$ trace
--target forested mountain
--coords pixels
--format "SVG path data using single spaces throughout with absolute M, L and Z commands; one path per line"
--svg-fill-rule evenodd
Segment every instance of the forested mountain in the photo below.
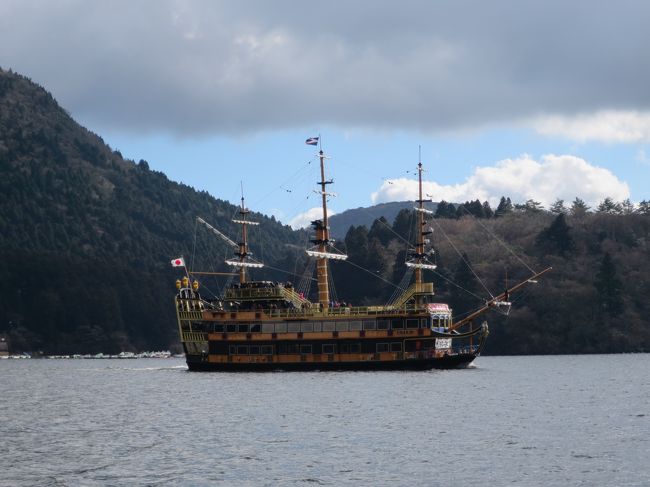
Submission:
M 170 259 L 199 250 L 205 255 L 201 267 L 211 266 L 216 269 L 232 249 L 209 232 L 197 230 L 196 216 L 201 216 L 236 240 L 239 228 L 230 221 L 238 207 L 168 179 L 164 174 L 150 170 L 147 161 L 127 161 L 98 137 L 76 123 L 45 90 L 20 75 L 0 69 L 0 323 L 0 333 L 8 336 L 13 350 L 41 350 L 46 353 L 86 353 L 173 348 L 178 342 L 172 298 L 178 271 L 171 268 Z M 475 200 L 456 205 L 440 201 L 430 222 L 437 270 L 424 275 L 435 283 L 439 300 L 450 303 L 457 317 L 481 305 L 482 300 L 531 275 L 530 270 L 553 266 L 553 271 L 512 298 L 514 308 L 508 318 L 494 313 L 487 315 L 491 331 L 486 353 L 576 353 L 650 351 L 650 205 L 606 200 L 593 212 L 578 198 L 568 209 L 559 201 L 547 211 L 534 201 L 516 205 L 504 197 L 496 209 Z M 405 285 L 406 240 L 412 240 L 414 229 L 413 210 L 399 209 L 386 219 L 373 214 L 364 226 L 343 218 L 338 247 L 350 254 L 347 262 L 332 262 L 335 298 L 356 305 L 389 302 L 397 284 Z M 309 231 L 295 232 L 271 218 L 254 214 L 261 228 L 251 236 L 251 249 L 268 265 L 256 278 L 275 280 L 297 279 L 276 269 L 302 274 Z M 410 208 L 412 203 L 396 203 L 384 207 L 393 211 L 400 205 Z
M 8 334 L 13 350 L 40 350 L 57 353 L 160 349 L 177 342 L 172 298 L 177 274 L 171 267 L 170 260 L 182 254 L 189 256 L 193 251 L 196 216 L 201 216 L 235 239 L 239 228 L 230 221 L 237 211 L 235 206 L 184 185 L 170 181 L 164 174 L 150 170 L 146 161 L 136 163 L 124 159 L 119 152 L 111 150 L 99 137 L 80 126 L 61 108 L 49 93 L 26 78 L 0 69 L 0 243 L 0 333 Z M 253 214 L 265 236 L 262 257 L 270 264 L 295 261 L 296 247 L 303 247 L 306 235 L 261 215 Z M 219 239 L 203 234 L 213 252 L 223 257 L 231 251 Z M 277 279 L 287 278 L 268 269 L 262 277 Z
M 440 203 L 435 217 L 429 223 L 433 230 L 432 244 L 435 250 L 436 271 L 425 271 L 426 280 L 436 282 L 438 299 L 451 305 L 457 318 L 481 306 L 482 302 L 512 285 L 549 266 L 553 267 L 552 271 L 510 298 L 514 305 L 508 317 L 492 312 L 486 315 L 491 331 L 486 350 L 488 354 L 592 353 L 650 351 L 650 207 L 646 201 L 635 210 L 625 211 L 625 205 L 604 203 L 593 213 L 578 199 L 569 210 L 558 204 L 553 211 L 544 211 L 536 204 L 512 205 L 505 197 L 496 212 L 489 211 L 480 203 L 468 202 L 445 211 L 446 202 Z M 344 240 L 351 263 L 365 267 L 368 272 L 342 262 L 334 264 L 334 272 L 344 274 L 346 278 L 338 280 L 337 292 L 340 299 L 357 304 L 371 303 L 377 297 L 388 302 L 395 288 L 387 282 L 398 283 L 405 272 L 406 235 L 412 234 L 414 213 L 404 210 L 398 214 L 394 222 L 376 220 L 370 228 L 359 226 L 350 228 Z M 481 217 L 471 214 L 481 208 Z

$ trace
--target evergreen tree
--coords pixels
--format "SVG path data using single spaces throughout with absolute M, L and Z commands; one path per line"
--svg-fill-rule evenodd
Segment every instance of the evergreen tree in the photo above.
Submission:
M 598 205 L 597 210 L 598 213 L 617 214 L 622 214 L 622 207 L 620 203 L 616 203 L 612 198 L 607 197 Z
M 609 253 L 606 253 L 603 258 L 594 283 L 600 300 L 600 304 L 604 312 L 611 316 L 619 316 L 623 311 L 623 302 L 622 283 L 618 277 L 615 265 Z
M 395 236 L 391 227 L 388 223 L 385 217 L 382 216 L 374 221 L 372 225 L 368 235 L 368 239 L 371 240 L 375 238 L 379 240 L 383 246 L 387 245 L 389 241 L 395 237 Z
M 494 212 L 491 207 L 488 201 L 484 201 L 482 205 L 483 209 L 483 213 L 485 218 L 493 218 L 494 214 Z
M 622 214 L 626 214 L 627 215 L 635 213 L 635 207 L 633 203 L 631 202 L 629 198 L 627 198 L 627 199 L 620 203 Z
M 650 215 L 650 201 L 644 200 L 642 200 L 639 204 L 637 209 L 636 212 L 643 215 Z
M 575 248 L 575 244 L 570 232 L 571 228 L 567 225 L 565 215 L 561 212 L 554 220 L 549 227 L 539 233 L 536 240 L 537 244 L 545 248 L 550 252 L 562 255 L 569 252 Z
M 570 211 L 571 215 L 577 217 L 582 217 L 588 212 L 590 208 L 583 200 L 578 197 L 576 197 L 572 204 Z
M 567 213 L 567 209 L 564 205 L 564 200 L 559 198 L 550 206 L 550 211 L 555 214 L 559 214 L 561 213 L 565 214 Z
M 392 227 L 394 232 L 399 235 L 405 240 L 412 239 L 413 233 L 413 211 L 408 209 L 402 209 L 396 216 Z
M 495 212 L 495 217 L 501 217 L 513 211 L 513 206 L 511 201 L 509 197 L 507 198 L 502 196 L 499 204 Z
M 456 218 L 456 210 L 454 205 L 443 200 L 438 204 L 434 218 Z

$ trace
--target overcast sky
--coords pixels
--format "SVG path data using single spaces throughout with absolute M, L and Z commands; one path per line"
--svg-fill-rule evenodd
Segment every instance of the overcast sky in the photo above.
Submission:
M 408 171 L 417 161 L 417 145 L 423 145 L 423 159 L 439 167 L 428 175 L 432 190 L 459 200 L 477 198 L 493 200 L 504 194 L 523 200 L 531 196 L 547 204 L 556 198 L 580 196 L 593 203 L 607 195 L 617 198 L 648 199 L 650 122 L 650 2 L 640 1 L 474 1 L 421 2 L 407 1 L 308 2 L 122 1 L 0 1 L 0 67 L 21 72 L 47 88 L 74 117 L 131 158 L 146 158 L 152 167 L 225 199 L 240 179 L 257 195 L 275 187 L 277 203 L 264 201 L 260 209 L 288 221 L 300 210 L 308 210 L 311 202 L 286 199 L 293 191 L 283 181 L 314 156 L 303 144 L 306 137 L 322 133 L 328 150 L 335 152 L 332 168 L 343 181 L 353 166 L 369 177 L 346 186 L 338 210 L 408 196 Z M 262 188 L 242 167 L 253 169 L 263 176 L 268 188 Z

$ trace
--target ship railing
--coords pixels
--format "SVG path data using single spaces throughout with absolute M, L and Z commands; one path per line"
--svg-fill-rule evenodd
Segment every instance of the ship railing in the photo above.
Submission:
M 280 286 L 267 285 L 269 286 L 252 287 L 248 288 L 231 288 L 226 290 L 224 297 L 227 300 L 253 300 L 276 299 L 283 299 L 293 303 L 297 308 L 309 302 L 303 296 L 291 288 Z
M 268 309 L 258 310 L 271 317 L 278 318 L 298 318 L 302 317 L 307 318 L 348 317 L 356 317 L 371 316 L 385 314 L 405 315 L 427 311 L 426 306 L 417 306 L 412 304 L 399 307 L 393 306 L 344 306 L 321 308 L 317 305 L 311 303 L 311 307 L 305 306 L 298 308 L 288 308 Z

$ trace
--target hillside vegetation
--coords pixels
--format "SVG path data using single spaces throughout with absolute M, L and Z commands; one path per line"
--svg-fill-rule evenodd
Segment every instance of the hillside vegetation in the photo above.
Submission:
M 101 138 L 78 125 L 57 103 L 49 93 L 23 76 L 0 70 L 0 280 L 0 332 L 9 335 L 13 350 L 41 350 L 47 353 L 108 352 L 167 348 L 178 342 L 173 305 L 174 282 L 179 273 L 171 268 L 170 260 L 181 255 L 190 256 L 194 247 L 195 217 L 201 216 L 236 239 L 239 228 L 230 221 L 238 209 L 233 205 L 187 186 L 170 181 L 163 173 L 150 170 L 147 161 L 128 161 L 105 144 Z M 261 222 L 258 235 L 265 234 L 262 257 L 270 264 L 295 260 L 296 246 L 301 247 L 306 236 L 263 215 L 253 214 L 253 218 Z M 204 233 L 202 245 L 222 257 L 230 254 L 230 249 L 220 240 Z M 268 269 L 263 278 L 285 279 Z
M 436 217 L 430 223 L 434 231 L 432 242 L 435 251 L 436 271 L 425 271 L 425 279 L 436 283 L 438 298 L 453 307 L 455 316 L 461 316 L 479 307 L 487 299 L 502 292 L 506 286 L 528 278 L 533 272 L 552 266 L 553 270 L 520 292 L 511 296 L 512 310 L 508 317 L 492 312 L 486 315 L 491 331 L 486 354 L 513 354 L 584 353 L 650 351 L 650 212 L 646 202 L 634 210 L 607 201 L 594 212 L 587 211 L 578 199 L 571 209 L 557 206 L 553 212 L 541 210 L 540 205 L 511 205 L 494 215 L 477 217 L 456 205 L 454 211 L 444 215 L 445 202 L 441 202 Z M 377 220 L 370 229 L 364 226 L 350 227 L 345 240 L 350 260 L 367 268 L 370 273 L 344 263 L 337 264 L 334 270 L 346 276 L 338 279 L 338 296 L 355 304 L 369 303 L 376 296 L 388 301 L 395 289 L 385 281 L 399 282 L 406 270 L 404 266 L 406 244 L 398 235 L 406 238 L 411 233 L 413 214 L 403 210 L 391 225 Z M 371 273 L 380 276 L 384 281 L 371 277 Z
M 174 283 L 180 272 L 170 267 L 170 260 L 184 254 L 192 264 L 195 251 L 205 257 L 195 266 L 223 271 L 222 260 L 233 252 L 223 241 L 206 231 L 197 231 L 196 215 L 202 217 L 236 240 L 239 228 L 231 221 L 238 207 L 170 179 L 160 172 L 150 170 L 147 161 L 128 161 L 94 134 L 77 124 L 45 90 L 21 75 L 0 70 L 0 334 L 8 336 L 13 351 L 42 351 L 49 354 L 133 351 L 178 348 L 173 301 Z M 475 200 L 462 205 L 439 202 L 431 222 L 437 272 L 426 272 L 426 278 L 436 283 L 438 297 L 461 316 L 506 286 L 531 275 L 531 271 L 553 266 L 553 271 L 512 298 L 515 306 L 508 317 L 493 313 L 488 316 L 491 332 L 486 353 L 581 353 L 650 351 L 649 303 L 650 287 L 650 209 L 647 201 L 638 206 L 606 200 L 592 212 L 578 198 L 568 209 L 559 201 L 548 212 L 533 200 L 517 206 L 504 197 L 496 210 Z M 413 240 L 413 211 L 401 210 L 393 219 L 380 218 L 367 225 L 359 225 L 359 220 L 347 219 L 344 241 L 336 243 L 349 254 L 348 262 L 331 263 L 337 299 L 357 305 L 389 302 L 396 288 L 391 283 L 405 285 L 406 240 Z M 251 237 L 251 248 L 268 266 L 254 277 L 260 279 L 297 280 L 303 268 L 309 232 L 297 232 L 262 214 L 251 215 L 261 226 Z M 202 288 L 218 294 L 218 283 Z

